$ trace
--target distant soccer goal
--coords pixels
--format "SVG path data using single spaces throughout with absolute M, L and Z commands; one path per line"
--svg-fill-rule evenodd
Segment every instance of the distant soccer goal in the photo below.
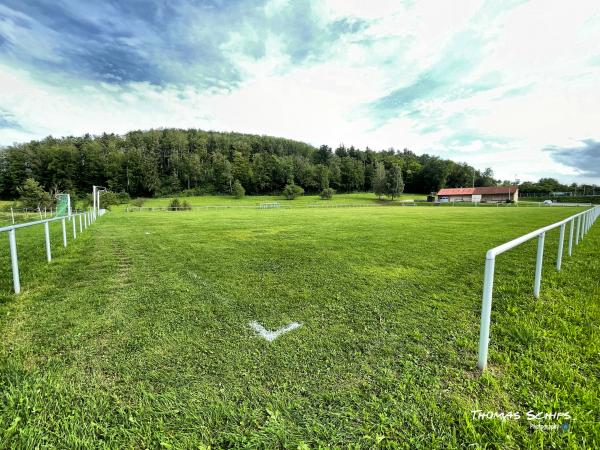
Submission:
M 260 203 L 258 207 L 260 209 L 267 209 L 278 208 L 280 207 L 280 203 L 278 202 L 262 202 L 264 203 Z
M 70 217 L 72 213 L 70 197 L 69 193 L 60 193 L 56 195 L 56 208 L 55 217 L 66 217 L 64 216 Z

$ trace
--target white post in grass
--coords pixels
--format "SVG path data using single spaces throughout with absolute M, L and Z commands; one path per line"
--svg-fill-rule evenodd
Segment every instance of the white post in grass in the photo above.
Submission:
M 80 213 L 79 216 L 79 226 L 80 234 L 83 230 L 82 220 L 82 216 Z
M 73 235 L 73 239 L 76 239 L 77 235 L 76 226 L 76 220 L 75 216 L 71 216 L 72 227 Z
M 573 241 L 574 229 L 574 219 L 570 221 L 569 239 L 568 248 L 568 255 L 571 256 L 572 256 Z
M 66 225 L 66 221 L 64 217 L 61 221 L 62 228 L 63 246 L 66 247 L 67 247 L 67 240 Z
M 586 217 L 587 215 L 586 222 L 586 234 L 588 233 L 591 225 L 591 210 L 587 212 Z
M 13 226 L 15 224 L 15 220 L 14 215 L 13 207 L 11 207 L 11 212 L 12 222 Z
M 586 235 L 589 230 L 590 220 L 590 214 L 589 210 L 586 214 Z
M 565 230 L 565 224 L 562 224 L 560 227 L 559 243 L 558 248 L 558 253 L 556 265 L 557 271 L 561 271 L 561 266 L 563 251 L 564 238 Z
M 92 194 L 93 198 L 93 211 L 92 215 L 95 217 L 96 216 L 97 204 L 97 186 L 93 185 L 93 190 Z
M 487 365 L 491 312 L 495 262 L 495 256 L 488 255 L 486 255 L 482 304 L 478 360 L 478 368 L 482 371 L 486 369 Z
M 539 298 L 541 283 L 542 269 L 545 232 L 542 232 L 538 238 L 537 255 L 535 272 L 534 289 L 534 297 Z
M 20 283 L 19 274 L 18 259 L 16 243 L 16 233 L 14 228 L 9 231 L 9 243 L 11 262 L 12 269 L 13 287 L 16 294 L 20 293 Z
M 45 241 L 47 260 L 49 262 L 51 262 L 51 252 L 50 241 L 49 224 L 48 222 L 44 222 Z
M 85 212 L 83 213 L 84 229 L 87 229 L 87 213 Z
M 579 243 L 580 230 L 581 220 L 580 221 L 581 216 L 578 216 L 577 219 L 576 239 L 575 242 L 577 246 Z

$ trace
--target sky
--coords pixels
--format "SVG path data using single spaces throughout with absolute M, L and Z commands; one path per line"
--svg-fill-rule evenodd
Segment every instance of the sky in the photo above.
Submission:
M 397 1 L 359 0 L 94 0 L 0 0 L 0 147 L 49 136 L 96 134 L 165 127 L 196 128 L 280 136 L 335 148 L 341 144 L 373 149 L 404 148 L 471 164 L 480 169 L 492 167 L 497 178 L 528 180 L 554 176 L 563 182 L 600 183 L 600 0 Z

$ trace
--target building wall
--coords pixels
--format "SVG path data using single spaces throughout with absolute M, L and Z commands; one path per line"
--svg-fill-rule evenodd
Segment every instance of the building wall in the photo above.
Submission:
M 450 202 L 470 202 L 471 200 L 471 195 L 449 195 L 447 196 Z
M 481 194 L 481 202 L 504 202 L 509 199 L 509 194 L 505 193 L 503 194 Z M 441 197 L 447 197 L 449 202 L 472 202 L 472 195 L 470 194 L 468 195 L 450 195 L 436 196 L 436 200 L 439 201 Z M 510 194 L 510 200 L 518 201 L 518 190 L 515 192 Z
M 507 193 L 503 193 L 505 194 L 483 194 L 482 197 L 482 202 L 503 202 L 509 199 L 509 194 Z M 510 200 L 518 201 L 518 191 L 510 194 Z

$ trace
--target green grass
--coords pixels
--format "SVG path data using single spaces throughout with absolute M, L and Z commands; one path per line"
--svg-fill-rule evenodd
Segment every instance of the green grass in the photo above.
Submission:
M 191 206 L 256 206 L 264 202 L 271 202 L 278 201 L 282 206 L 289 207 L 315 205 L 328 206 L 343 205 L 394 204 L 398 203 L 402 200 L 425 200 L 427 196 L 420 194 L 402 194 L 400 198 L 393 201 L 385 197 L 379 200 L 373 193 L 353 193 L 351 194 L 336 194 L 331 200 L 323 200 L 317 195 L 302 195 L 293 200 L 287 200 L 282 196 L 246 196 L 240 199 L 225 195 L 219 196 L 206 196 L 180 197 L 181 200 L 186 200 Z M 167 206 L 172 197 L 160 198 L 145 199 L 143 207 L 152 207 Z
M 45 264 L 42 227 L 18 231 L 24 293 L 12 296 L 7 245 L 0 252 L 0 446 L 7 448 L 57 447 L 62 448 L 318 448 L 331 447 L 374 448 L 599 448 L 598 393 L 600 227 L 596 224 L 557 274 L 553 269 L 558 232 L 548 232 L 541 299 L 531 296 L 536 242 L 528 243 L 498 258 L 491 330 L 490 370 L 482 376 L 475 370 L 484 254 L 487 249 L 579 211 L 575 208 L 454 208 L 240 209 L 126 213 L 116 210 L 101 218 L 66 249 L 60 248 L 60 224 L 52 224 L 54 262 Z M 471 420 L 473 409 L 489 411 L 568 411 L 572 417 L 568 432 L 531 430 L 527 421 Z M 272 329 L 297 320 L 304 326 L 270 343 L 258 338 L 247 324 L 253 319 Z

